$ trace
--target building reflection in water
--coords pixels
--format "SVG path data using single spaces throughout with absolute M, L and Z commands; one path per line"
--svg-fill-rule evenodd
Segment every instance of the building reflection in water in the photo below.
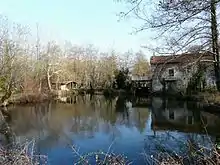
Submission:
M 206 112 L 200 111 L 200 109 L 195 105 L 198 103 L 188 102 L 179 102 L 172 100 L 163 100 L 160 98 L 153 98 L 152 101 L 152 129 L 157 130 L 177 130 L 183 132 L 190 132 L 207 134 L 207 132 L 214 135 L 218 134 L 218 126 L 220 125 L 220 121 L 218 116 Z
M 82 141 L 86 139 L 96 139 L 101 144 L 100 140 L 105 142 L 104 137 L 108 136 L 109 140 L 121 139 L 120 143 L 122 147 L 128 138 L 134 137 L 132 143 L 128 140 L 126 144 L 145 147 L 149 152 L 157 150 L 159 145 L 166 144 L 166 149 L 179 146 L 178 140 L 183 140 L 190 139 L 204 142 L 207 130 L 213 138 L 219 137 L 220 118 L 215 115 L 199 111 L 194 103 L 181 102 L 170 100 L 164 100 L 160 98 L 152 98 L 151 100 L 144 98 L 136 98 L 132 100 L 128 98 L 120 96 L 113 99 L 107 99 L 102 96 L 95 96 L 85 95 L 83 96 L 77 96 L 62 98 L 58 101 L 44 103 L 31 106 L 21 106 L 11 107 L 11 122 L 10 124 L 17 137 L 22 141 L 29 139 L 35 138 L 40 145 L 48 148 L 52 148 L 55 146 L 64 146 L 71 145 L 76 141 Z

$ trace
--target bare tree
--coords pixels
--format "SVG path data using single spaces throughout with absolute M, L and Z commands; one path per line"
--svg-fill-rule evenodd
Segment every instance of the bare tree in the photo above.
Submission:
M 48 92 L 53 90 L 53 82 L 59 82 L 71 80 L 83 85 L 84 87 L 101 88 L 112 88 L 115 81 L 115 73 L 123 68 L 127 71 L 126 69 L 132 66 L 132 58 L 134 54 L 131 50 L 124 53 L 116 53 L 115 51 L 109 52 L 101 52 L 93 45 L 89 45 L 83 46 L 68 44 L 63 48 L 55 42 L 50 41 L 46 44 L 40 43 L 40 37 L 37 33 L 37 44 L 32 44 L 26 41 L 26 31 L 24 27 L 18 24 L 14 24 L 14 28 L 10 25 L 7 19 L 3 19 L 0 28 L 0 94 L 1 103 L 7 100 L 15 91 L 26 93 L 30 92 L 35 93 Z
M 146 76 L 150 75 L 150 65 L 148 61 L 143 53 L 144 52 L 139 51 L 141 52 L 138 52 L 135 54 L 136 56 L 133 67 L 132 72 L 133 75 L 142 76 Z
M 131 6 L 129 11 L 121 13 L 122 18 L 132 14 L 136 18 L 144 22 L 139 28 L 137 28 L 135 32 L 139 32 L 147 30 L 152 30 L 156 31 L 158 35 L 155 39 L 159 40 L 163 40 L 162 44 L 165 46 L 160 45 L 152 50 L 157 51 L 164 51 L 171 52 L 172 55 L 178 52 L 185 51 L 192 45 L 200 45 L 202 50 L 207 51 L 210 47 L 212 48 L 211 52 L 215 61 L 214 66 L 215 67 L 216 83 L 218 89 L 220 92 L 220 88 L 219 61 L 219 53 L 217 44 L 218 42 L 218 28 L 217 17 L 219 14 L 217 9 L 220 1 L 218 0 L 165 0 L 161 1 L 139 0 L 127 0 L 123 1 Z M 149 6 L 149 3 L 154 4 Z
M 11 95 L 14 90 L 16 85 L 19 74 L 18 75 L 19 70 L 22 71 L 22 69 L 19 69 L 21 63 L 19 63 L 19 59 L 22 54 L 23 50 L 22 46 L 20 45 L 24 43 L 22 39 L 22 38 L 25 34 L 25 29 L 22 28 L 22 26 L 15 24 L 14 25 L 12 29 L 10 27 L 11 23 L 6 19 L 2 19 L 1 21 L 3 22 L 2 27 L 0 27 L 2 34 L 1 32 L 0 41 L 0 78 L 1 84 L 0 82 L 1 93 L 3 93 L 3 95 L 1 98 L 1 103 L 4 103 Z
M 59 46 L 54 43 L 56 42 L 50 42 L 47 44 L 47 48 L 45 56 L 45 60 L 46 64 L 45 67 L 47 68 L 45 68 L 47 80 L 47 84 L 48 84 L 49 91 L 52 91 L 51 79 L 56 75 L 57 75 L 62 72 L 62 69 L 60 67 L 61 63 L 59 58 L 61 54 L 62 53 L 60 48 Z

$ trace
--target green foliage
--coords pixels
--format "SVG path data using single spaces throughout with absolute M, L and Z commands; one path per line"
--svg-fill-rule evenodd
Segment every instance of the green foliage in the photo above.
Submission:
M 129 72 L 129 69 L 127 68 L 123 68 L 119 70 L 116 70 L 115 73 L 115 79 L 117 87 L 117 89 L 126 89 L 127 85 L 128 87 L 129 81 L 128 83 L 129 79 L 129 74 L 128 76 Z
M 117 91 L 111 88 L 106 88 L 108 89 L 104 89 L 103 94 L 106 98 L 115 98 L 115 96 L 119 93 Z

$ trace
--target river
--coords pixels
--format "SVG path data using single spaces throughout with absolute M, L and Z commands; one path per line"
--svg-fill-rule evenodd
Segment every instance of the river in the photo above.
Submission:
M 127 157 L 129 161 L 139 165 L 149 163 L 151 156 L 163 151 L 174 152 L 180 154 L 185 154 L 189 152 L 189 148 L 187 145 L 189 141 L 196 144 L 208 147 L 220 137 L 220 118 L 216 115 L 201 111 L 195 103 L 186 102 L 164 99 L 156 97 L 150 100 L 142 98 L 136 99 L 119 98 L 107 99 L 102 96 L 92 96 L 87 95 L 83 96 L 74 96 L 70 98 L 59 98 L 63 101 L 54 101 L 33 105 L 18 106 L 10 107 L 11 113 L 11 117 L 10 126 L 15 134 L 16 140 L 22 143 L 26 141 L 32 141 L 35 145 L 34 150 L 36 155 L 47 155 L 49 164 L 56 165 L 71 165 L 79 159 L 79 155 L 98 151 L 113 152 L 116 154 L 123 154 Z

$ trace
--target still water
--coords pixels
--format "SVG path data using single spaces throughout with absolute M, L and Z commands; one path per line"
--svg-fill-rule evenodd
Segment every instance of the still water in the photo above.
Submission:
M 142 98 L 136 99 L 119 98 L 107 99 L 102 96 L 74 96 L 70 98 L 60 98 L 60 101 L 56 101 L 33 105 L 11 107 L 11 126 L 16 135 L 16 140 L 20 142 L 30 141 L 34 141 L 35 145 L 35 154 L 40 155 L 46 155 L 50 164 L 55 165 L 72 165 L 80 158 L 77 154 L 82 155 L 86 153 L 99 151 L 110 152 L 117 154 L 123 154 L 128 157 L 129 161 L 139 165 L 149 163 L 150 161 L 150 156 L 162 151 L 173 152 L 185 155 L 188 151 L 187 142 L 191 141 L 199 145 L 209 146 L 211 142 L 215 142 L 220 135 L 220 118 L 216 115 L 205 112 L 200 112 L 195 103 L 190 103 L 167 100 L 159 98 L 154 98 L 147 100 Z M 73 145 L 75 150 L 71 149 Z

